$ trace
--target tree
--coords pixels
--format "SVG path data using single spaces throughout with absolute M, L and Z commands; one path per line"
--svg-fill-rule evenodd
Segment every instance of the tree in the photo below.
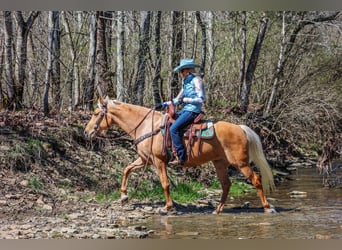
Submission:
M 134 90 L 134 94 L 135 98 L 134 103 L 136 103 L 139 105 L 143 105 L 143 100 L 145 84 L 146 63 L 147 59 L 147 52 L 148 52 L 150 36 L 149 35 L 150 27 L 151 11 L 143 11 L 141 17 L 140 31 L 139 38 L 139 47 L 138 56 L 137 71 L 135 85 Z
M 45 78 L 44 99 L 43 97 L 44 111 L 44 115 L 48 117 L 50 110 L 49 105 L 49 101 L 50 85 L 54 86 L 51 92 L 56 94 L 55 105 L 60 105 L 60 76 L 59 53 L 59 49 L 60 44 L 59 37 L 59 13 L 56 11 L 49 11 L 48 31 L 49 29 L 48 36 L 48 56 L 46 73 Z M 58 106 L 56 106 L 56 107 L 58 111 Z
M 117 14 L 117 26 L 116 30 L 117 40 L 117 55 L 116 59 L 117 67 L 117 82 L 116 86 L 117 98 L 120 101 L 126 101 L 127 99 L 125 92 L 124 77 L 124 59 L 125 37 L 125 28 L 124 30 L 125 24 L 125 12 L 123 11 L 118 11 Z
M 51 80 L 52 92 L 54 95 L 53 99 L 54 101 L 54 106 L 58 111 L 60 108 L 62 100 L 61 96 L 60 77 L 61 79 L 60 58 L 60 16 L 58 11 L 52 11 L 52 21 L 53 25 L 52 30 L 51 36 L 52 34 L 52 61 Z
M 97 41 L 96 42 L 96 58 L 95 62 L 96 76 L 96 82 L 98 87 L 102 86 L 101 87 L 101 90 L 105 92 L 107 96 L 108 92 L 113 92 L 113 89 L 111 84 L 110 83 L 109 71 L 107 59 L 107 53 L 106 38 L 105 34 L 106 30 L 106 20 L 104 17 L 104 12 L 102 11 L 98 11 L 96 15 L 97 19 L 96 21 L 97 25 L 96 32 L 97 32 L 96 37 Z
M 16 68 L 17 83 L 15 89 L 15 101 L 18 108 L 21 108 L 23 103 L 23 98 L 24 88 L 26 81 L 26 76 L 27 54 L 27 46 L 28 36 L 34 22 L 40 13 L 40 11 L 31 11 L 26 21 L 21 11 L 15 11 L 18 27 L 17 48 L 18 64 Z
M 183 37 L 182 33 L 183 15 L 181 11 L 173 11 L 172 14 L 172 29 L 171 50 L 171 66 L 172 68 L 176 66 L 179 62 L 182 54 L 182 44 Z M 171 83 L 170 82 L 171 90 L 171 98 L 174 98 L 178 94 L 180 89 L 178 85 L 179 85 L 178 74 L 174 72 L 172 72 Z
M 155 64 L 154 62 L 155 71 L 153 80 L 152 84 L 153 98 L 155 104 L 160 103 L 163 99 L 162 92 L 161 93 L 163 80 L 161 76 L 161 43 L 160 45 L 161 34 L 160 30 L 161 26 L 161 11 L 158 11 L 157 14 L 155 24 Z
M 249 96 L 254 75 L 254 73 L 257 63 L 260 51 L 264 38 L 266 31 L 268 20 L 268 18 L 264 17 L 263 17 L 260 23 L 260 25 L 256 40 L 253 49 L 249 62 L 246 73 L 245 81 L 243 82 L 241 94 L 240 105 L 240 109 L 244 114 L 245 112 L 246 114 L 249 103 Z
M 202 39 L 201 46 L 202 44 L 201 50 L 202 52 L 201 57 L 201 61 L 200 74 L 202 78 L 204 77 L 205 73 L 206 60 L 207 50 L 207 39 L 206 26 L 201 17 L 200 11 L 196 11 L 196 17 L 197 21 L 200 26 L 202 34 Z
M 0 74 L 1 76 L 3 72 L 4 58 L 4 54 L 5 46 L 3 46 L 3 42 L 1 39 L 0 44 L 1 49 L 2 47 L 0 54 L 1 52 L 0 57 Z M 4 97 L 2 87 L 2 78 L 0 78 L 0 111 L 3 108 L 4 104 Z
M 303 28 L 309 25 L 313 25 L 324 22 L 335 20 L 337 16 L 340 12 L 334 12 L 329 15 L 324 15 L 324 14 L 310 18 L 306 18 L 305 15 L 299 20 L 297 24 L 292 31 L 288 41 L 286 43 L 285 25 L 286 27 L 285 18 L 285 12 L 283 12 L 282 25 L 282 38 L 280 46 L 278 61 L 274 76 L 272 88 L 271 93 L 268 100 L 266 108 L 264 109 L 263 116 L 266 117 L 268 116 L 276 100 L 276 97 L 278 93 L 279 82 L 285 66 L 290 58 L 291 52 L 296 42 L 297 37 Z
M 93 101 L 95 86 L 95 72 L 96 50 L 96 27 L 97 13 L 92 13 L 90 19 L 89 32 L 89 47 L 88 64 L 87 66 L 88 78 L 86 79 L 84 95 L 84 108 L 89 110 L 93 110 L 93 106 L 94 100 Z
M 15 104 L 15 97 L 16 95 L 14 83 L 13 60 L 13 52 L 12 48 L 13 42 L 13 19 L 12 12 L 10 11 L 6 11 L 4 12 L 5 22 L 5 79 L 7 90 L 7 107 L 9 108 L 13 108 Z
M 241 14 L 241 54 L 240 67 L 239 80 L 240 82 L 239 95 L 241 95 L 241 91 L 243 87 L 245 80 L 245 71 L 246 61 L 247 45 L 247 41 L 246 34 L 247 30 L 246 21 L 246 11 L 242 11 Z

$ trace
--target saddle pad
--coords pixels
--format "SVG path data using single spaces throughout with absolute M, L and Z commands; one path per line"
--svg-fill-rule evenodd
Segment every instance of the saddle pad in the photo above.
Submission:
M 200 131 L 201 130 L 196 130 L 196 137 L 201 137 L 203 139 L 211 139 L 214 135 L 214 124 L 211 120 L 207 120 L 206 123 L 206 128 Z M 161 129 L 161 132 L 164 136 L 165 132 L 165 129 Z
M 209 139 L 213 137 L 214 135 L 214 124 L 213 122 L 209 120 L 210 121 L 206 121 L 207 125 L 205 130 L 204 128 L 201 132 L 201 135 L 200 136 L 204 139 Z M 198 135 L 200 131 L 198 131 L 200 130 L 196 131 L 196 136 L 198 136 Z

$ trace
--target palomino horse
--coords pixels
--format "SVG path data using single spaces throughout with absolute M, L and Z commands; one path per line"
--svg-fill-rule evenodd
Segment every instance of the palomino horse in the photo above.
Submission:
M 224 207 L 231 184 L 231 182 L 228 177 L 228 167 L 232 166 L 241 171 L 251 182 L 256 188 L 265 212 L 275 212 L 268 202 L 264 193 L 274 189 L 273 174 L 265 158 L 259 136 L 251 129 L 244 125 L 236 125 L 223 121 L 219 121 L 214 123 L 215 136 L 211 139 L 201 140 L 202 146 L 196 145 L 199 141 L 195 141 L 184 167 L 191 167 L 198 166 L 210 161 L 214 164 L 222 189 L 221 201 L 213 213 L 220 213 Z M 108 99 L 108 97 L 104 100 L 100 97 L 98 102 L 98 106 L 87 125 L 84 132 L 86 137 L 91 138 L 115 124 L 121 128 L 136 141 L 138 157 L 135 161 L 124 169 L 121 188 L 121 199 L 122 205 L 128 201 L 127 190 L 128 177 L 131 171 L 141 168 L 148 165 L 154 165 L 157 169 L 158 174 L 165 194 L 166 202 L 165 207 L 160 210 L 166 212 L 174 206 L 170 197 L 169 182 L 167 175 L 167 155 L 163 149 L 163 136 L 159 129 L 163 114 L 152 109 Z M 262 178 L 250 168 L 250 163 L 252 161 L 259 167 Z M 199 155 L 195 150 L 201 150 Z

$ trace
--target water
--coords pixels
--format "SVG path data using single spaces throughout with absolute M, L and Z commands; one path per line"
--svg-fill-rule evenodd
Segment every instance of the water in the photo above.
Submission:
M 275 207 L 278 212 L 277 214 L 264 214 L 259 199 L 255 193 L 248 196 L 228 202 L 222 214 L 216 215 L 205 213 L 186 214 L 174 216 L 154 216 L 146 226 L 156 232 L 150 238 L 167 239 L 342 239 L 342 188 L 327 189 L 322 187 L 322 177 L 318 174 L 316 169 L 300 169 L 290 177 L 295 180 L 287 181 L 279 186 L 276 191 L 268 196 L 271 204 Z M 251 202 L 248 209 L 236 208 L 236 205 L 244 204 L 247 201 Z M 291 195 L 294 191 L 306 192 L 306 195 Z

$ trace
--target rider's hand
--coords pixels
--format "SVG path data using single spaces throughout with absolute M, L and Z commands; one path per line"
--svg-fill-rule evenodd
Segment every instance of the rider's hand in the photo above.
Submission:
M 163 109 L 168 106 L 167 105 L 166 103 L 158 103 L 155 105 L 155 109 Z

